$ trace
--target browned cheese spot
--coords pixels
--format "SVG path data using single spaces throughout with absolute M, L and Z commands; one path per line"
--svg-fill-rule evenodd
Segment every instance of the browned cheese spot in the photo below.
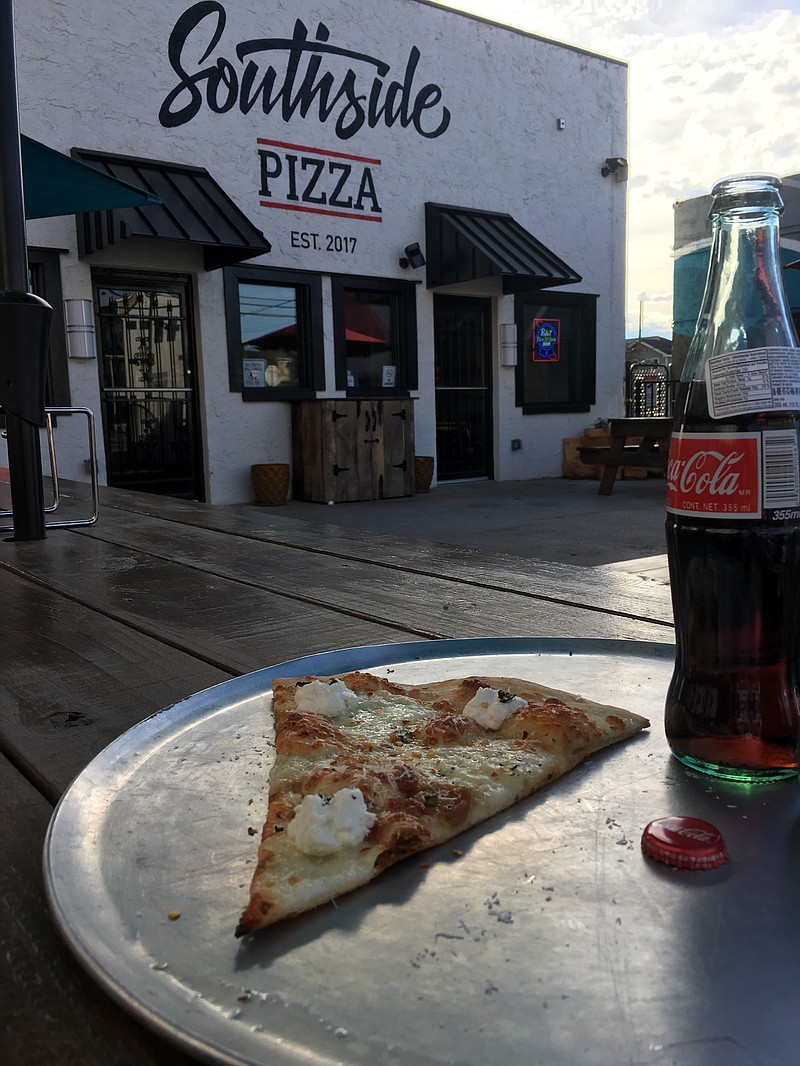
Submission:
M 282 755 L 302 754 L 311 751 L 329 747 L 338 748 L 347 746 L 346 737 L 323 716 L 311 713 L 289 712 L 276 723 L 276 738 L 275 745 L 277 754 Z
M 476 731 L 474 722 L 466 716 L 452 712 L 442 713 L 426 722 L 422 730 L 421 743 L 425 746 L 436 746 L 457 743 L 464 740 Z

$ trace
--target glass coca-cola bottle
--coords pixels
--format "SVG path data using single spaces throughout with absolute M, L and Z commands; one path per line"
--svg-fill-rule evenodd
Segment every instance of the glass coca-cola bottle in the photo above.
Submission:
M 717 776 L 745 781 L 774 780 L 796 774 L 800 695 L 800 354 L 782 281 L 777 220 L 783 209 L 778 178 L 749 175 L 723 180 L 712 189 L 712 240 L 710 264 L 696 329 L 680 380 L 668 463 L 666 532 L 676 637 L 676 665 L 667 696 L 665 726 L 672 752 L 686 765 Z

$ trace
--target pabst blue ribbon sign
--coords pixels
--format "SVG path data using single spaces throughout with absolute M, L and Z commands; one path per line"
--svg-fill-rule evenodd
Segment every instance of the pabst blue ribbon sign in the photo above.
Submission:
M 534 362 L 558 362 L 560 358 L 560 319 L 546 319 L 533 318 L 533 350 L 532 357 Z
M 761 466 L 761 433 L 743 433 L 730 437 L 677 432 L 671 439 L 667 476 L 667 509 L 672 512 L 712 518 L 716 516 L 750 518 L 759 516 L 761 505 L 760 476 Z

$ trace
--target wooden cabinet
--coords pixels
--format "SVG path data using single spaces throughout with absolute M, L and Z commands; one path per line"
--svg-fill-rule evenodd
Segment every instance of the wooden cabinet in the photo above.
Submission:
M 413 401 L 409 399 L 337 399 L 300 402 L 293 406 L 293 445 L 294 493 L 297 498 L 319 502 L 341 502 L 399 497 L 413 494 L 415 486 Z

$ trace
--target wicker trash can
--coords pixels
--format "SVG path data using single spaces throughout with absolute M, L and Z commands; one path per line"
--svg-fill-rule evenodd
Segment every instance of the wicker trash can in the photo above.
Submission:
M 434 457 L 430 456 L 415 456 L 415 491 L 419 493 L 429 492 L 431 486 L 434 470 Z
M 256 504 L 264 506 L 276 506 L 285 504 L 288 495 L 290 480 L 290 464 L 253 464 L 251 468 L 251 480 Z

